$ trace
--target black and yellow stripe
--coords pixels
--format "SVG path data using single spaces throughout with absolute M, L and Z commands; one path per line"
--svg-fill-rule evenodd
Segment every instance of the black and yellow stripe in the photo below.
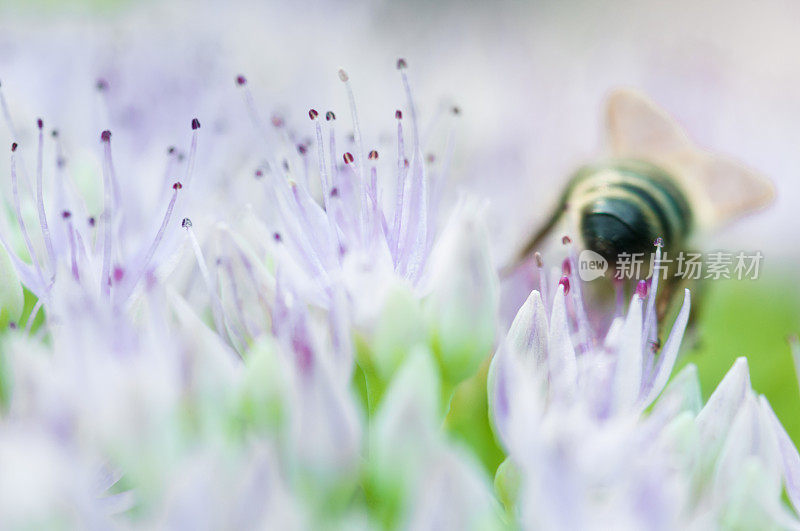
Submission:
M 662 237 L 667 249 L 681 249 L 692 227 L 691 209 L 685 195 L 667 172 L 647 162 L 635 160 L 613 160 L 582 167 L 574 174 L 563 196 L 564 207 L 576 215 L 585 247 L 599 253 L 613 264 L 620 253 L 650 253 L 655 238 Z

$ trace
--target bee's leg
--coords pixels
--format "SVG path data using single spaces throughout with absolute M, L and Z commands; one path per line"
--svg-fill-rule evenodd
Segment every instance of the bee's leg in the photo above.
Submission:
M 557 206 L 548 218 L 544 225 L 531 237 L 520 251 L 516 255 L 512 262 L 505 266 L 500 271 L 501 278 L 509 275 L 524 261 L 532 254 L 534 250 L 538 249 L 545 238 L 552 230 L 560 220 L 566 208 L 566 204 L 563 200 Z

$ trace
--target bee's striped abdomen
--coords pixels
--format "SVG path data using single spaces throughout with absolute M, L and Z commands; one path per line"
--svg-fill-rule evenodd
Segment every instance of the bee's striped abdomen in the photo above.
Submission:
M 578 216 L 579 229 L 586 247 L 602 255 L 611 262 L 616 262 L 620 253 L 647 253 L 652 250 L 653 241 L 660 236 L 668 248 L 680 248 L 690 231 L 692 222 L 689 204 L 684 194 L 666 172 L 648 163 L 631 160 L 618 160 L 581 168 L 572 179 L 567 195 L 568 208 Z

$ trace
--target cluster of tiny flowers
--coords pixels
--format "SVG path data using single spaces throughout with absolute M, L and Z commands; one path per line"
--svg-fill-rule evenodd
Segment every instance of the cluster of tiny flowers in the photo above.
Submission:
M 352 139 L 337 138 L 335 111 L 308 110 L 307 131 L 276 114 L 264 121 L 247 79 L 240 74 L 229 87 L 243 96 L 244 120 L 213 132 L 258 141 L 205 143 L 198 117 L 187 124 L 186 149 L 170 148 L 164 173 L 144 176 L 114 163 L 125 136 L 101 129 L 85 151 L 97 153 L 100 171 L 69 165 L 67 147 L 81 143 L 37 122 L 30 147 L 19 138 L 12 100 L 0 92 L 0 104 L 11 141 L 8 216 L 0 216 L 0 522 L 10 528 L 213 528 L 638 529 L 776 526 L 800 528 L 800 456 L 766 401 L 751 390 L 746 361 L 739 359 L 704 406 L 693 366 L 672 375 L 691 308 L 689 292 L 662 348 L 658 347 L 656 308 L 659 275 L 638 284 L 626 312 L 619 308 L 603 338 L 590 325 L 593 309 L 584 307 L 578 259 L 571 246 L 561 274 L 547 274 L 537 258 L 539 289 L 531 293 L 506 333 L 500 333 L 500 284 L 480 201 L 444 193 L 449 155 L 427 157 L 404 60 L 396 63 L 406 95 L 405 109 L 397 111 L 393 151 L 365 149 L 349 75 L 339 71 L 350 103 Z M 199 162 L 205 148 L 229 168 L 218 181 Z M 466 414 L 477 437 L 466 437 L 449 426 Z M 480 449 L 499 445 L 505 459 L 498 468 Z M 96 86 L 104 101 L 114 86 L 102 79 Z M 54 152 L 54 164 L 45 164 L 45 152 Z

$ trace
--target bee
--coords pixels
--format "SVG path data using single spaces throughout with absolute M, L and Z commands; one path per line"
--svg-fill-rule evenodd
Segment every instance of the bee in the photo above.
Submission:
M 679 125 L 663 110 L 641 93 L 627 89 L 613 91 L 606 102 L 606 128 L 609 152 L 607 157 L 579 168 L 572 176 L 553 211 L 544 224 L 525 244 L 513 262 L 516 266 L 537 251 L 556 226 L 565 220 L 578 237 L 577 245 L 601 255 L 610 266 L 606 274 L 617 272 L 622 257 L 640 253 L 647 258 L 653 250 L 654 242 L 663 243 L 663 251 L 668 257 L 690 250 L 703 235 L 745 214 L 761 208 L 771 202 L 774 192 L 769 180 L 732 159 L 705 151 L 694 144 Z M 681 277 L 668 274 L 656 304 L 660 321 L 665 314 Z

